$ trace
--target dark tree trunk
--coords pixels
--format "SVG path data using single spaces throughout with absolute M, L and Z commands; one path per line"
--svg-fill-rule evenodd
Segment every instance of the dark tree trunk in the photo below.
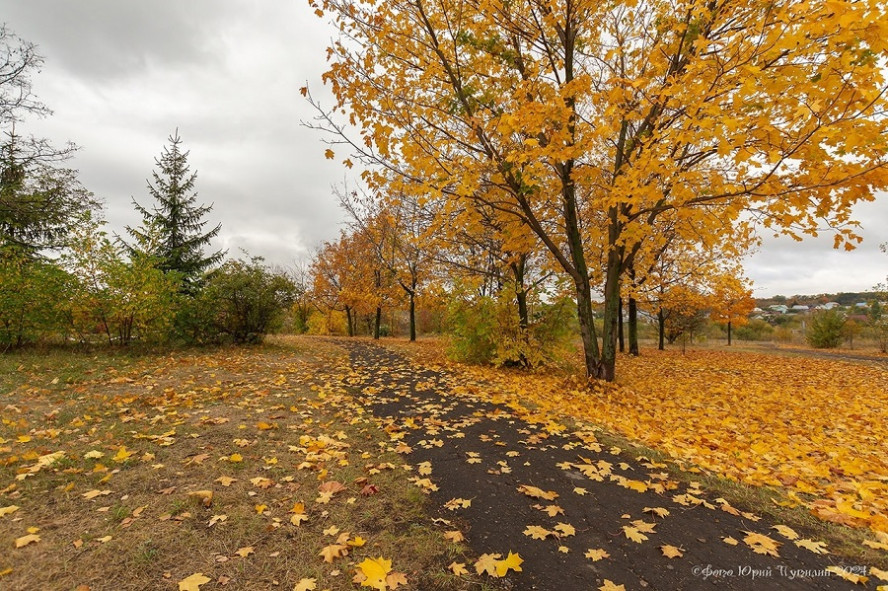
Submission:
M 380 330 L 382 311 L 381 307 L 377 306 L 376 310 L 374 326 L 373 331 L 373 338 L 377 341 L 380 337 Z
M 353 338 L 354 334 L 353 315 L 350 307 L 346 306 L 345 309 L 347 317 L 347 335 Z
M 621 353 L 625 352 L 624 326 L 623 317 L 623 302 L 622 298 L 619 298 L 619 304 L 618 327 L 618 334 L 619 352 Z
M 621 255 L 613 247 L 608 256 L 604 295 L 605 304 L 601 356 L 596 377 L 608 381 L 613 381 L 615 377 L 615 371 L 617 347 L 617 321 L 619 314 L 621 263 Z
M 658 350 L 665 350 L 665 316 L 662 307 L 658 311 Z
M 634 356 L 639 356 L 640 352 L 638 338 L 637 302 L 634 297 L 630 297 L 628 301 L 628 331 L 629 353 Z
M 415 301 L 415 290 L 409 293 L 409 338 L 411 342 L 416 342 L 416 324 Z
M 727 326 L 727 330 L 728 346 L 731 346 L 732 342 L 732 323 L 729 319 Z

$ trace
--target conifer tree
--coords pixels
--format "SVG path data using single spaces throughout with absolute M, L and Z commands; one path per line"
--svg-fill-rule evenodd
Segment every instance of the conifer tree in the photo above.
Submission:
M 197 173 L 190 170 L 187 160 L 190 151 L 182 151 L 182 142 L 177 129 L 169 138 L 169 145 L 165 147 L 159 159 L 155 159 L 156 169 L 153 173 L 153 181 L 148 180 L 148 190 L 155 203 L 150 209 L 133 200 L 134 205 L 143 218 L 142 226 L 138 228 L 126 227 L 127 231 L 135 240 L 135 245 L 125 245 L 131 254 L 139 252 L 155 257 L 158 261 L 158 268 L 165 272 L 175 272 L 181 274 L 186 290 L 197 283 L 202 273 L 223 259 L 225 250 L 206 255 L 203 250 L 220 231 L 221 223 L 205 233 L 204 228 L 207 222 L 203 217 L 212 210 L 212 205 L 197 205 L 197 194 L 194 190 Z

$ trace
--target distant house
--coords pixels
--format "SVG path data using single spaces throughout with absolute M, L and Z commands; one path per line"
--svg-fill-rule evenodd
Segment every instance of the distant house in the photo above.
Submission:
M 832 301 L 816 306 L 816 309 L 821 310 L 830 310 L 835 308 L 840 307 L 840 304 L 836 302 Z
M 869 304 L 865 302 L 859 302 L 854 305 L 855 308 L 862 309 L 869 308 Z
M 789 309 L 786 305 L 779 304 L 777 305 L 772 305 L 767 308 L 772 312 L 780 314 L 786 314 Z
M 791 311 L 796 312 L 805 312 L 809 311 L 809 306 L 805 305 L 793 305 L 791 309 Z

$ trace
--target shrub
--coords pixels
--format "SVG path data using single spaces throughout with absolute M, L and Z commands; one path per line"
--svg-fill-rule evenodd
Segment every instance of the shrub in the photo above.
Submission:
M 764 320 L 757 318 L 751 320 L 745 325 L 736 327 L 733 332 L 737 339 L 747 341 L 763 341 L 771 339 L 774 332 L 774 328 Z
M 212 312 L 212 324 L 220 333 L 229 337 L 236 343 L 256 343 L 261 341 L 267 333 L 273 330 L 286 308 L 292 305 L 295 293 L 295 284 L 283 274 L 273 272 L 263 265 L 261 257 L 253 257 L 249 261 L 231 260 L 207 275 L 206 284 L 199 296 Z
M 845 314 L 834 309 L 832 310 L 822 310 L 812 314 L 808 328 L 806 332 L 806 338 L 809 344 L 815 348 L 834 348 L 838 346 L 843 337 L 843 327 L 846 322 Z

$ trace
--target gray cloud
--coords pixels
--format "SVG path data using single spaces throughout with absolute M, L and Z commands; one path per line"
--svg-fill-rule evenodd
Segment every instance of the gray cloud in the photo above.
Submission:
M 115 0 L 0 0 L 0 17 L 20 36 L 37 44 L 46 61 L 43 71 L 34 77 L 34 91 L 56 114 L 48 119 L 28 122 L 24 130 L 60 143 L 70 139 L 83 147 L 70 164 L 80 170 L 83 183 L 105 201 L 111 231 L 141 222 L 130 205 L 131 198 L 149 204 L 145 183 L 169 134 L 178 126 L 198 178 L 199 198 L 215 207 L 207 222 L 224 224 L 216 248 L 227 248 L 235 256 L 241 247 L 276 264 L 289 264 L 322 241 L 337 237 L 344 219 L 329 188 L 345 179 L 343 168 L 323 158 L 322 136 L 299 125 L 315 115 L 297 90 L 308 81 L 315 96 L 332 103 L 320 82 L 331 32 L 302 0 L 157 0 L 150 2 Z M 747 271 L 761 295 L 863 290 L 886 278 L 888 257 L 878 251 L 878 243 L 887 240 L 888 215 L 884 195 L 879 203 L 864 204 L 856 211 L 865 228 L 866 243 L 853 253 L 832 251 L 830 237 L 797 243 L 787 239 L 767 239 L 761 251 L 748 260 Z

